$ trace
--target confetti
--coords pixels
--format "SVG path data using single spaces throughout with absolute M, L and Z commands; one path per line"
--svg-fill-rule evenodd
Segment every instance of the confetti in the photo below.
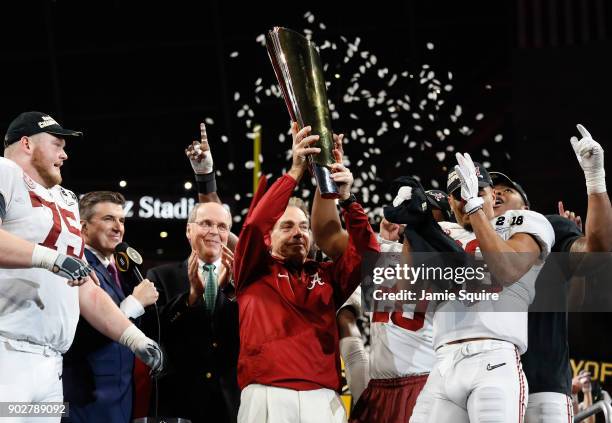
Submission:
M 310 10 L 303 15 L 303 34 L 313 39 L 319 49 L 326 79 L 330 111 L 335 131 L 348 133 L 343 142 L 351 144 L 345 148 L 344 163 L 349 164 L 355 178 L 353 191 L 362 193 L 361 202 L 371 218 L 382 211 L 381 206 L 391 201 L 390 194 L 383 194 L 388 187 L 389 179 L 406 173 L 406 163 L 422 172 L 422 163 L 440 163 L 421 177 L 435 187 L 446 177 L 447 169 L 455 165 L 454 151 L 463 149 L 463 143 L 478 130 L 476 122 L 483 120 L 486 111 L 473 110 L 473 99 L 463 107 L 457 86 L 465 85 L 466 81 L 456 80 L 452 71 L 435 65 L 439 61 L 435 56 L 441 52 L 432 40 L 423 44 L 423 63 L 414 63 L 409 56 L 403 62 L 408 63 L 413 72 L 382 55 L 378 55 L 374 47 L 360 37 L 348 36 L 327 29 L 325 23 L 318 20 Z M 234 161 L 227 165 L 228 178 L 244 178 L 238 173 L 254 167 L 250 139 L 254 139 L 253 130 L 254 122 L 262 125 L 264 143 L 278 139 L 278 143 L 288 146 L 292 138 L 286 124 L 278 124 L 278 115 L 274 121 L 267 118 L 271 103 L 280 111 L 283 106 L 282 94 L 270 69 L 256 69 L 252 77 L 252 90 L 233 93 L 232 111 L 242 126 L 244 136 L 234 130 L 234 139 L 245 137 L 249 144 L 235 152 Z M 292 155 L 291 149 L 264 149 L 263 153 L 268 159 L 265 169 L 272 180 L 285 172 Z M 501 149 L 502 134 L 498 134 L 479 148 L 483 158 L 496 165 L 494 158 L 509 155 Z M 249 68 L 248 55 L 236 51 L 229 54 L 234 59 L 230 66 L 240 66 L 240 71 Z M 248 206 L 250 186 L 241 197 L 234 197 L 236 210 Z M 262 55 L 266 55 L 264 34 L 259 34 L 255 40 Z M 305 197 L 312 195 L 312 187 L 302 186 L 298 193 Z M 221 136 L 221 142 L 227 142 L 227 136 Z M 488 83 L 484 89 L 492 89 Z

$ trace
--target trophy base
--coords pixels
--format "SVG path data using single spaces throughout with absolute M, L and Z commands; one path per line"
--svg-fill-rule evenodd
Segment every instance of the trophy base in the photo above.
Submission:
M 313 163 L 312 165 L 314 176 L 320 191 L 322 198 L 327 199 L 334 199 L 341 198 L 337 187 L 335 183 L 331 177 L 331 172 L 328 167 Z

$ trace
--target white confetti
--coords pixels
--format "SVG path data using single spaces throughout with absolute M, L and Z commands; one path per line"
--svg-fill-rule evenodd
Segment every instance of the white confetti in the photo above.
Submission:
M 494 137 L 494 141 L 497 143 L 502 141 L 503 137 L 503 135 L 502 134 L 498 134 Z
M 239 53 L 238 51 L 235 51 L 231 52 L 229 56 L 230 58 L 234 58 L 238 57 Z

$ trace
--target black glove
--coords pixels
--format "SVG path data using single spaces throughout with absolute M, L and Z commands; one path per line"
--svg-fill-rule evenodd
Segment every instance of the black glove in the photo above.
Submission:
M 384 216 L 389 222 L 400 224 L 405 224 L 411 227 L 416 227 L 422 224 L 428 215 L 432 217 L 431 208 L 423 187 L 414 177 L 404 176 L 396 179 L 392 182 L 390 192 L 395 199 L 393 206 L 385 206 L 383 210 Z M 403 187 L 410 187 L 411 191 L 410 199 L 401 200 L 400 191 Z

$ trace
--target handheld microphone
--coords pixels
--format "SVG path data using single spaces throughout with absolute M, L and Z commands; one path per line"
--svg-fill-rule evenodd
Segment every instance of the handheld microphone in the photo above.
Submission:
M 131 247 L 125 242 L 120 242 L 115 248 L 114 256 L 117 269 L 123 273 L 131 271 L 140 283 L 145 279 L 144 278 L 138 266 L 143 263 L 143 258 L 135 249 Z M 157 324 L 157 343 L 161 346 L 161 326 L 158 307 L 156 302 L 152 305 L 155 309 L 155 313 Z M 157 417 L 158 411 L 158 401 L 159 397 L 157 379 L 153 379 L 153 383 L 155 387 L 155 417 Z
M 143 281 L 144 279 L 138 267 L 138 266 L 142 264 L 143 260 L 142 256 L 133 248 L 129 246 L 126 242 L 120 242 L 115 248 L 115 254 L 114 252 L 116 266 L 119 271 L 123 273 L 130 271 L 133 273 L 139 282 Z

